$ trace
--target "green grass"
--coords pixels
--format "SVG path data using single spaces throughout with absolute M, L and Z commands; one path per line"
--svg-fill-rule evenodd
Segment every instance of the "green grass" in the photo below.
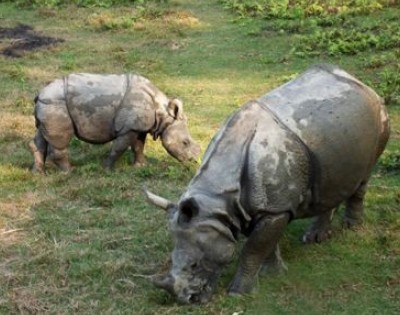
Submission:
M 335 222 L 334 238 L 321 245 L 304 246 L 298 241 L 310 220 L 295 221 L 289 226 L 282 240 L 282 254 L 289 268 L 288 273 L 261 278 L 254 294 L 242 297 L 226 296 L 226 289 L 234 273 L 236 261 L 224 272 L 213 300 L 205 306 L 179 306 L 165 293 L 150 284 L 148 276 L 166 269 L 169 254 L 172 248 L 164 213 L 147 204 L 142 193 L 143 186 L 176 201 L 196 171 L 196 165 L 180 165 L 163 150 L 160 143 L 148 140 L 145 152 L 148 164 L 142 169 L 133 169 L 130 164 L 131 158 L 128 152 L 120 159 L 113 174 L 104 172 L 100 164 L 110 146 L 93 146 L 74 139 L 70 147 L 70 157 L 75 168 L 71 174 L 65 175 L 50 167 L 47 176 L 35 176 L 28 171 L 33 159 L 25 144 L 35 132 L 32 112 L 35 93 L 49 81 L 71 72 L 89 72 L 112 73 L 134 72 L 146 76 L 169 95 L 182 97 L 188 117 L 192 134 L 204 150 L 212 136 L 228 115 L 246 101 L 263 94 L 301 72 L 312 64 L 323 61 L 336 63 L 376 88 L 383 82 L 378 76 L 386 67 L 390 68 L 398 50 L 377 51 L 372 48 L 354 55 L 298 56 L 289 54 L 297 39 L 296 33 L 266 32 L 265 27 L 275 22 L 259 19 L 237 18 L 218 1 L 175 0 L 140 11 L 131 6 L 104 8 L 78 8 L 73 6 L 50 9 L 22 9 L 0 1 L 1 28 L 15 26 L 17 22 L 29 24 L 45 35 L 64 38 L 65 42 L 53 47 L 26 53 L 22 59 L 0 58 L 0 314 L 272 314 L 397 314 L 400 307 L 400 182 L 398 159 L 400 148 L 400 107 L 394 102 L 388 103 L 392 127 L 392 136 L 382 161 L 373 176 L 366 200 L 366 217 L 364 226 L 356 231 L 343 231 L 340 227 L 340 212 Z M 400 13 L 398 6 L 374 13 L 362 21 L 367 25 Z M 399 93 L 385 85 L 392 93 Z

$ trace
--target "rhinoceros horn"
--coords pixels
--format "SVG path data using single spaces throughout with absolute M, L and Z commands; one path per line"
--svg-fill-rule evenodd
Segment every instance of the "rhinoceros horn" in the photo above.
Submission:
M 161 208 L 167 211 L 173 207 L 175 205 L 172 202 L 162 197 L 156 195 L 152 193 L 145 189 L 144 191 L 146 195 L 148 201 L 156 206 Z
M 174 286 L 173 288 L 174 283 L 173 278 L 168 274 L 160 276 L 160 275 L 153 276 L 151 280 L 154 285 L 159 288 L 163 289 L 167 291 L 171 294 L 174 294 Z

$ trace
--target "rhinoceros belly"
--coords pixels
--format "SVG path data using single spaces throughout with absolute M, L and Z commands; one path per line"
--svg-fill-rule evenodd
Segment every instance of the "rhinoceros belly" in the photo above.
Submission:
M 335 207 L 354 193 L 361 182 L 367 179 L 375 162 L 380 130 L 380 99 L 373 91 L 345 73 L 338 70 L 315 67 L 300 77 L 282 86 L 259 99 L 261 103 L 272 111 L 279 119 L 285 125 L 303 141 L 310 151 L 313 162 L 313 206 L 306 215 L 312 215 Z
M 70 116 L 73 122 L 77 136 L 89 142 L 96 143 L 104 143 L 110 141 L 115 138 L 114 121 L 118 108 L 123 100 L 128 83 L 125 75 L 105 75 L 87 74 L 84 73 L 80 74 L 72 74 L 67 77 L 65 84 L 67 104 Z

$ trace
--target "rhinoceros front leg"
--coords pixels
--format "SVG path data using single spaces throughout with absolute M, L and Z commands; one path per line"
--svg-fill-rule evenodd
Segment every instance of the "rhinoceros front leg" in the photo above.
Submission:
M 144 165 L 145 164 L 144 151 L 144 147 L 146 139 L 147 133 L 133 133 L 132 131 L 131 136 L 131 148 L 133 152 L 134 156 L 133 164 L 135 167 L 139 167 Z
M 289 213 L 282 213 L 284 214 L 266 216 L 258 222 L 249 237 L 243 248 L 240 258 L 239 266 L 233 281 L 229 288 L 229 294 L 242 294 L 249 293 L 254 286 L 258 274 L 264 262 L 275 251 L 278 242 L 289 220 Z
M 131 135 L 132 134 L 128 133 L 118 137 L 114 140 L 113 141 L 111 150 L 109 154 L 103 163 L 103 167 L 107 170 L 111 170 L 114 166 L 116 161 L 125 151 L 129 146 L 130 144 L 130 139 Z
M 47 142 L 40 131 L 38 130 L 36 133 L 35 137 L 29 142 L 29 146 L 31 150 L 34 157 L 34 164 L 31 171 L 39 173 L 44 173 L 44 166 L 46 159 L 48 144 Z
M 271 254 L 264 260 L 262 268 L 260 273 L 264 274 L 267 273 L 278 273 L 283 272 L 288 270 L 288 269 L 281 256 L 280 251 L 279 245 L 277 244 L 275 248 Z
M 356 191 L 350 198 L 346 200 L 346 208 L 344 220 L 344 226 L 350 228 L 361 224 L 363 220 L 363 205 L 364 197 L 366 193 L 368 181 L 364 181 L 366 182 L 361 183 L 359 187 Z
M 316 217 L 315 221 L 313 223 L 307 232 L 303 236 L 302 240 L 304 244 L 319 243 L 329 238 L 332 232 L 331 229 L 331 224 L 334 213 L 336 209 L 331 210 L 326 212 Z

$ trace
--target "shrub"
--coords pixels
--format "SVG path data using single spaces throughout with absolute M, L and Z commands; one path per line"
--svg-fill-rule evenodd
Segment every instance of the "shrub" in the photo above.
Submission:
M 380 96 L 384 97 L 386 105 L 400 105 L 400 49 L 394 49 L 394 50 L 381 53 L 365 58 L 364 69 L 368 72 L 372 73 L 369 80 L 365 80 L 367 84 L 374 87 Z
M 321 17 L 330 15 L 343 14 L 349 14 L 353 15 L 362 14 L 368 14 L 381 9 L 386 6 L 399 4 L 399 0 L 342 0 L 339 2 L 335 0 L 316 0 L 312 1 L 308 0 L 249 0 L 221 0 L 225 7 L 232 10 L 240 16 L 254 16 L 270 18 L 282 18 L 293 19 L 313 16 L 317 16 Z
M 313 56 L 326 54 L 331 56 L 346 55 L 354 55 L 369 49 L 382 50 L 396 48 L 400 47 L 400 27 L 398 23 L 391 23 L 393 24 L 381 25 L 378 30 L 375 26 L 371 26 L 362 28 L 347 29 L 341 28 L 335 28 L 328 30 L 317 29 L 312 35 L 299 36 L 298 40 L 292 52 L 299 56 Z
M 12 2 L 21 7 L 34 8 L 43 7 L 52 8 L 60 6 L 70 5 L 71 4 L 83 7 L 109 7 L 117 5 L 121 5 L 136 4 L 141 5 L 150 2 L 167 2 L 167 0 L 14 0 L 16 1 L 10 0 L 0 0 L 0 2 Z
M 400 63 L 398 63 L 396 67 L 388 67 L 379 72 L 378 77 L 378 82 L 376 86 L 377 92 L 385 99 L 385 103 L 389 105 L 389 104 L 396 105 L 400 105 Z
M 385 151 L 383 155 L 380 158 L 378 162 L 378 170 L 385 173 L 386 172 L 396 172 L 400 171 L 400 151 L 398 150 L 396 151 Z

